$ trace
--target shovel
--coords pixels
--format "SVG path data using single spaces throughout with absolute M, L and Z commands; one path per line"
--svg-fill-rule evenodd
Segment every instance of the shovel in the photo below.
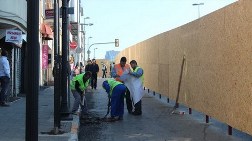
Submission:
M 180 91 L 181 84 L 183 73 L 185 61 L 185 56 L 183 56 L 182 64 L 181 67 L 180 76 L 179 80 L 177 93 L 176 100 L 175 104 L 171 113 L 172 114 L 176 114 L 180 112 L 176 112 L 176 110 L 179 106 L 179 103 L 178 103 Z

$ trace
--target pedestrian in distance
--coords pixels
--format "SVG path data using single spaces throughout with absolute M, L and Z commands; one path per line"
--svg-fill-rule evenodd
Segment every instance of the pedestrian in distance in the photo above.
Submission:
M 102 71 L 103 73 L 102 78 L 106 78 L 107 68 L 107 67 L 103 62 L 102 64 Z
M 96 89 L 97 87 L 97 75 L 99 71 L 99 67 L 97 63 L 96 65 L 96 60 L 94 59 L 92 60 L 91 73 L 92 71 L 91 85 L 92 89 Z
M 129 69 L 130 69 L 130 65 L 125 63 L 127 62 L 127 61 L 126 57 L 121 57 L 120 62 L 119 64 L 115 64 L 112 70 L 111 74 L 114 79 L 115 77 L 115 80 L 120 82 L 125 83 L 120 79 L 120 75 L 121 77 L 124 73 L 128 73 Z M 132 102 L 130 95 L 130 92 L 127 88 L 126 95 L 126 102 L 128 113 L 131 114 L 133 109 Z
M 7 103 L 7 94 L 9 89 L 10 79 L 10 69 L 9 60 L 8 62 L 7 56 L 8 54 L 6 50 L 2 50 L 0 60 L 0 81 L 1 85 L 0 98 L 0 106 L 6 107 L 10 106 Z
M 105 89 L 107 93 L 109 98 L 111 98 L 111 110 L 110 115 L 111 113 L 111 117 L 107 118 L 106 121 L 114 121 L 121 120 L 123 119 L 124 109 L 124 98 L 127 87 L 122 83 L 113 79 L 107 79 L 109 80 L 105 80 L 102 85 L 104 89 Z
M 138 63 L 134 60 L 132 60 L 131 62 L 130 60 L 130 65 L 133 70 L 132 72 L 130 69 L 129 74 L 132 76 L 138 79 L 140 79 L 140 84 L 136 84 L 133 86 L 137 89 L 135 89 L 133 98 L 134 104 L 134 111 L 131 113 L 134 115 L 141 115 L 142 113 L 142 101 L 141 101 L 143 94 L 143 84 L 144 78 L 143 73 L 143 69 L 136 64 Z M 134 81 L 137 83 L 139 83 L 139 81 Z
M 76 76 L 80 74 L 80 69 L 79 64 L 78 62 L 75 66 L 73 76 Z
M 112 79 L 112 71 L 115 65 L 115 63 L 114 61 L 111 65 L 110 63 L 110 76 Z
M 90 71 L 91 73 L 92 61 L 90 60 L 88 60 L 86 65 L 85 68 L 85 72 Z M 91 89 L 91 81 L 89 81 L 89 84 L 88 89 Z
M 86 114 L 87 116 L 87 103 L 85 97 L 85 90 L 88 87 L 91 76 L 91 72 L 88 71 L 88 72 L 83 73 L 78 75 L 74 77 L 73 78 L 70 83 L 70 88 L 73 95 L 75 99 L 74 102 L 73 106 L 72 111 L 73 114 L 77 114 L 77 112 L 79 108 L 80 105 L 81 109 L 81 115 L 83 118 Z
M 93 61 L 89 60 L 88 59 L 87 64 L 85 67 L 85 72 L 90 71 L 91 73 L 91 68 L 92 62 Z
M 110 68 L 109 74 L 110 72 L 110 77 L 112 78 L 111 72 L 112 70 L 112 64 L 110 62 L 109 70 Z
M 82 62 L 78 63 L 80 64 L 79 68 L 80 66 L 80 73 L 84 73 L 85 71 L 84 66 Z

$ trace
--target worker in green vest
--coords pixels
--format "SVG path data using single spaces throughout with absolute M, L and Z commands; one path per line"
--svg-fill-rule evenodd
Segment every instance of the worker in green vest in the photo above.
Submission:
M 111 98 L 111 113 L 110 111 L 111 117 L 106 120 L 108 121 L 114 121 L 121 120 L 123 119 L 124 109 L 124 98 L 127 87 L 122 83 L 113 79 L 109 79 L 104 81 L 102 86 L 106 91 L 108 95 L 109 98 Z
M 92 72 L 87 71 L 87 72 L 74 76 L 70 83 L 70 88 L 75 99 L 74 102 L 73 106 L 72 111 L 73 114 L 77 114 L 77 112 L 79 108 L 80 105 L 81 107 L 81 116 L 83 116 L 87 114 L 87 105 L 85 97 L 85 88 L 86 90 L 89 85 L 89 82 L 92 74 L 90 73 Z
M 144 94 L 143 87 L 144 78 L 143 73 L 143 69 L 138 66 L 136 61 L 135 60 L 131 60 L 133 61 L 130 61 L 130 65 L 133 70 L 132 72 L 130 69 L 129 74 L 135 78 L 140 80 L 139 82 L 135 81 L 135 83 L 140 83 L 138 84 L 134 84 L 135 90 L 134 88 L 134 92 L 131 92 L 132 94 L 131 98 L 132 97 L 134 102 L 133 104 L 134 106 L 134 111 L 131 113 L 134 115 L 141 115 L 142 113 L 142 102 L 141 100 Z

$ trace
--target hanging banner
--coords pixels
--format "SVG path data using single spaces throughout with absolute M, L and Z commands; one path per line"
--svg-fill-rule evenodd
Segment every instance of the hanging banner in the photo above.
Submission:
M 5 42 L 9 42 L 16 43 L 17 44 L 22 43 L 22 31 L 18 30 L 6 30 L 6 33 Z
M 48 67 L 48 49 L 49 49 L 48 45 L 42 45 L 42 69 L 47 69 Z

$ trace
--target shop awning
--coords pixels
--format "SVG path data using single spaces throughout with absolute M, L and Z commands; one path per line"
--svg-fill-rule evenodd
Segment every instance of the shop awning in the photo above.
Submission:
M 41 35 L 42 33 L 42 38 L 45 40 L 53 40 L 53 34 L 52 30 L 50 26 L 44 23 L 42 23 L 40 29 Z

